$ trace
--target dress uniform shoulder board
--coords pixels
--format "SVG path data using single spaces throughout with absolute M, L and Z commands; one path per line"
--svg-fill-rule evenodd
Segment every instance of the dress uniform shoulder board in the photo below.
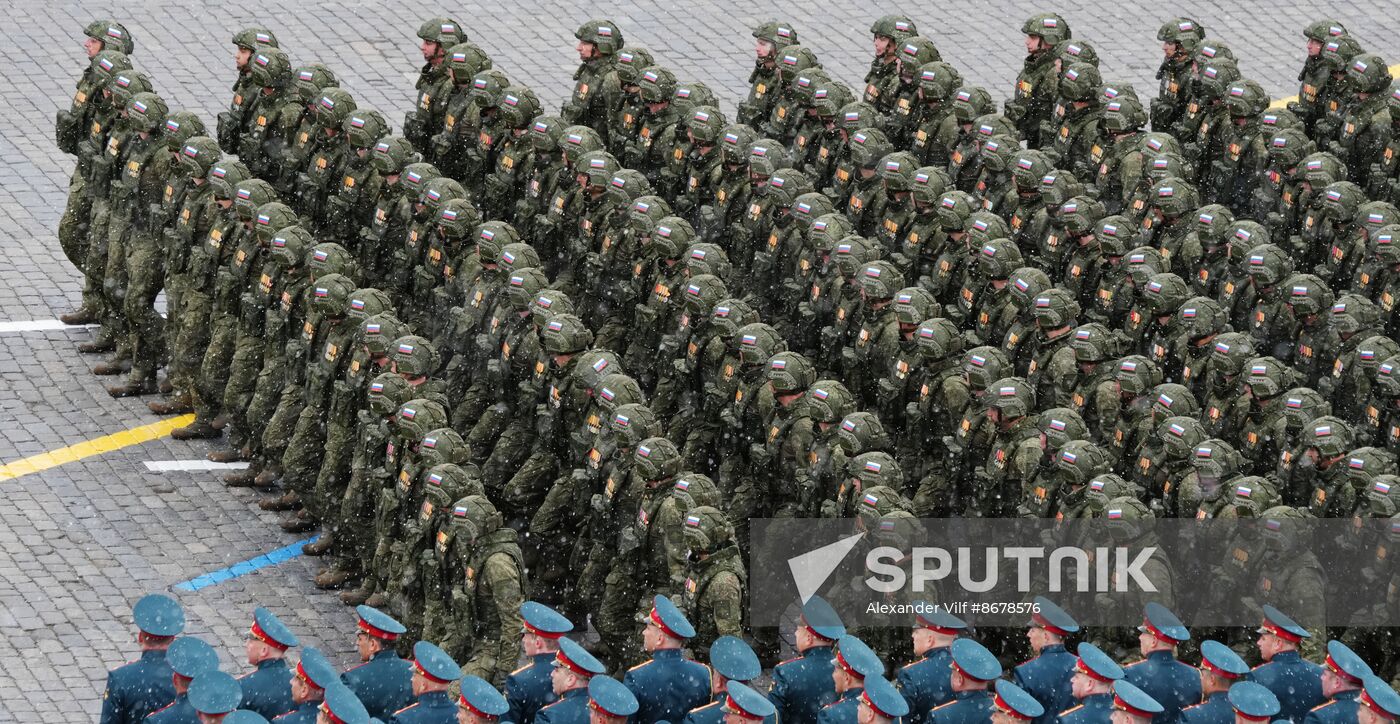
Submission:
M 1130 668 L 1147 662 L 1147 659 L 1139 659 L 1139 660 L 1123 665 L 1124 669 Z
M 931 709 L 930 712 L 936 712 L 942 709 L 950 707 L 963 700 L 956 700 L 947 702 Z
M 1310 711 L 1317 711 L 1325 708 L 1335 703 L 1335 700 L 1330 700 L 1319 704 L 1311 708 Z
M 1063 716 L 1074 712 L 1078 710 L 1083 708 L 1084 704 L 1079 704 L 1061 712 L 1059 716 Z
M 396 716 L 416 707 L 419 704 L 415 703 L 404 707 L 394 712 L 395 717 Z
M 628 672 L 636 671 L 641 669 L 647 666 L 653 662 L 651 661 L 646 661 L 639 664 L 633 666 L 628 669 Z
M 509 676 L 514 676 L 522 673 L 531 668 L 535 664 L 527 664 L 516 669 L 510 672 Z
M 783 661 L 778 663 L 774 668 L 780 667 L 787 664 L 803 660 L 802 657 L 798 656 Z

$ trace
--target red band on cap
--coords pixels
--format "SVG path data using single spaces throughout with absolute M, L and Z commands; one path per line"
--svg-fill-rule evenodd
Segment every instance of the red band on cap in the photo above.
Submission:
M 332 724 L 346 724 L 343 720 L 335 716 L 333 712 L 330 710 L 328 702 L 322 702 L 319 708 L 320 712 L 324 713 Z
M 865 677 L 854 669 L 853 669 L 845 659 L 841 652 L 838 651 L 835 656 L 836 663 L 840 665 L 842 669 L 851 675 L 861 679 Z
M 965 677 L 971 680 L 981 682 L 993 681 L 996 677 L 990 679 L 982 679 L 972 675 L 960 667 L 956 662 L 952 662 L 951 666 L 956 672 L 960 673 Z
M 1038 612 L 1032 612 L 1032 621 L 1041 627 L 1059 636 L 1069 636 L 1070 632 L 1055 625 Z
M 726 703 L 727 710 L 742 718 L 753 721 L 762 721 L 764 717 L 751 713 L 738 704 L 732 696 L 727 696 Z
M 595 700 L 590 698 L 589 707 L 599 712 L 604 715 L 612 717 L 624 717 L 627 715 L 613 713 L 602 706 Z
M 556 653 L 555 660 L 566 668 L 575 673 L 586 678 L 591 678 L 594 674 L 580 666 L 567 657 L 562 650 Z
M 958 635 L 959 631 L 956 629 L 947 628 L 936 625 L 921 615 L 916 615 L 916 622 L 921 627 L 943 635 Z
M 1214 665 L 1208 658 L 1202 657 L 1201 667 L 1206 670 L 1220 677 L 1233 680 L 1238 679 L 1243 677 L 1243 673 L 1238 674 L 1226 671 Z
M 286 651 L 289 647 L 276 640 L 264 631 L 255 620 L 250 629 L 251 635 L 266 644 L 281 651 Z
M 438 678 L 425 670 L 419 661 L 415 660 L 414 663 L 415 672 L 435 683 L 450 683 L 451 680 Z
M 821 640 L 831 642 L 837 639 L 826 637 L 819 632 L 804 620 L 804 627 L 814 636 Z
M 897 717 L 880 709 L 869 697 L 868 691 L 863 691 L 860 697 L 862 703 L 866 704 L 868 706 L 877 714 L 888 719 L 896 719 Z
M 1372 699 L 1367 692 L 1363 690 L 1360 694 L 1358 698 L 1359 703 L 1384 718 L 1392 721 L 1400 718 L 1400 714 L 1388 711 L 1383 708 Z
M 1095 671 L 1085 663 L 1081 658 L 1077 658 L 1075 666 L 1076 671 L 1084 674 L 1089 677 L 1101 682 L 1111 682 L 1113 679 L 1106 677 Z
M 1294 643 L 1300 643 L 1303 637 L 1286 630 L 1270 621 L 1265 620 L 1262 627 L 1265 631 L 1278 637 Z
M 476 717 L 492 721 L 496 721 L 500 717 L 487 714 L 474 707 L 467 699 L 464 695 L 459 695 L 459 705 L 463 707 Z
M 993 702 L 995 707 L 1003 713 L 1016 719 L 1024 721 L 1029 721 L 1033 718 L 1023 714 L 1012 707 L 1004 700 L 1000 694 L 995 694 Z
M 543 631 L 533 626 L 528 622 L 524 622 L 524 627 L 531 633 L 542 638 L 556 640 L 562 637 L 564 633 L 559 631 L 559 633 Z
M 1329 653 L 1323 664 L 1335 675 L 1349 682 L 1359 684 L 1361 683 L 1361 679 L 1345 671 L 1338 665 Z
M 654 607 L 649 615 L 651 621 L 668 636 L 678 639 L 686 639 L 687 637 L 677 634 L 664 623 Z
M 399 634 L 382 630 L 370 624 L 365 619 L 360 619 L 358 625 L 359 629 L 376 638 L 388 641 L 394 641 L 398 639 Z
M 1168 635 L 1153 625 L 1148 619 L 1144 618 L 1143 625 L 1147 632 L 1159 640 L 1174 645 L 1181 643 L 1176 639 Z
M 1153 717 L 1153 713 L 1141 710 L 1128 704 L 1119 696 L 1115 693 L 1114 700 L 1114 706 L 1134 716 L 1151 719 Z
M 313 688 L 319 689 L 323 689 L 323 687 L 312 680 L 304 669 L 302 661 L 299 661 L 296 667 L 296 675 L 304 682 Z
M 1240 718 L 1248 721 L 1265 722 L 1269 721 L 1273 718 L 1267 715 L 1263 716 L 1255 716 L 1246 714 L 1234 708 L 1234 713 Z

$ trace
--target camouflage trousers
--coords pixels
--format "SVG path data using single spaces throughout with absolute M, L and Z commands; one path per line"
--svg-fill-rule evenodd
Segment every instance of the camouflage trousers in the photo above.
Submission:
M 171 326 L 168 336 L 169 342 L 169 366 L 167 377 L 178 392 L 193 394 L 197 387 L 200 363 L 203 355 L 209 345 L 210 333 L 209 317 L 210 297 L 205 291 L 195 288 L 185 276 L 176 274 L 167 279 L 167 291 L 177 290 L 173 297 L 179 310 L 169 321 Z
M 262 439 L 279 406 L 286 383 L 286 360 L 279 345 L 270 341 L 264 347 L 262 364 L 251 396 L 242 416 L 248 439 L 255 453 L 261 453 L 263 446 Z
M 103 302 L 101 309 L 100 323 L 102 328 L 101 336 L 116 342 L 115 359 L 130 359 L 132 352 L 129 338 L 126 334 L 124 306 L 127 289 L 127 232 L 130 225 L 130 217 L 117 208 L 109 208 L 105 229 L 106 242 L 105 249 L 105 259 L 99 267 L 103 270 L 100 285 Z
M 154 308 L 156 298 L 164 285 L 164 266 L 158 238 L 149 231 L 128 225 L 125 239 L 124 260 L 126 282 L 121 311 L 123 333 L 132 352 L 133 365 L 129 379 L 134 382 L 154 381 L 165 356 L 165 321 Z
M 247 417 L 247 409 L 256 389 L 263 361 L 263 341 L 261 331 L 240 322 L 229 365 L 229 370 L 221 402 L 222 410 L 228 421 L 227 427 L 230 444 L 236 448 L 255 443 L 256 439 L 250 428 Z
M 87 261 L 88 231 L 93 203 L 86 190 L 86 181 L 76 168 L 70 180 L 66 205 L 58 227 L 58 239 L 61 249 L 72 264 L 80 271 L 85 271 Z
M 223 395 L 228 379 L 229 362 L 232 357 L 237 336 L 237 321 L 230 316 L 222 313 L 211 304 L 209 315 L 209 339 L 199 367 L 199 381 L 197 386 L 196 409 L 197 420 L 211 420 L 222 412 Z
M 345 495 L 349 482 L 351 461 L 355 439 L 355 418 L 352 412 L 349 421 L 343 418 L 328 420 L 322 414 L 319 429 L 323 431 L 322 443 L 305 462 L 292 462 L 293 457 L 306 453 L 299 447 L 308 443 L 312 435 L 308 434 L 299 439 L 295 434 L 283 457 L 284 475 L 295 479 L 303 477 L 302 467 L 317 466 L 310 470 L 312 494 L 308 508 L 311 514 L 322 523 L 326 531 L 334 533 L 336 537 L 350 524 L 341 518 Z M 303 432 L 300 418 L 297 432 Z

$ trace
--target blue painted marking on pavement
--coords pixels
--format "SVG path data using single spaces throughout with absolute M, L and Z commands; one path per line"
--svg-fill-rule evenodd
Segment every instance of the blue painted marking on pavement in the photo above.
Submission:
M 274 566 L 301 555 L 302 546 L 316 541 L 320 536 L 315 536 L 267 553 L 199 576 L 171 587 L 176 590 L 194 592 L 242 576 L 267 567 Z

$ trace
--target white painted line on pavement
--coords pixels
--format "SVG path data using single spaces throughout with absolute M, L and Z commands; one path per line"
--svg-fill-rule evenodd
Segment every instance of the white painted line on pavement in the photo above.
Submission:
M 40 320 L 0 322 L 0 334 L 36 331 L 49 331 L 69 329 L 79 329 L 90 328 L 98 326 L 94 324 L 78 325 L 68 325 L 57 319 L 43 319 Z
M 195 460 L 146 461 L 144 464 L 149 471 L 158 472 L 196 471 L 217 470 L 239 470 L 249 468 L 249 462 L 218 463 L 200 459 L 202 460 Z

